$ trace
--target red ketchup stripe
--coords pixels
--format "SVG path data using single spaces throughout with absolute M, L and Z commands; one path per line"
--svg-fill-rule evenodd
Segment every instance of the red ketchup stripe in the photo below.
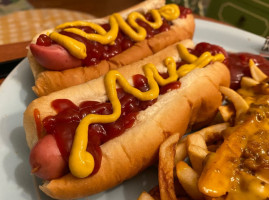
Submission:
M 104 115 L 112 113 L 112 107 L 110 102 L 106 102 L 102 103 L 94 101 L 87 101 L 83 102 L 78 106 L 75 105 L 70 101 L 66 99 L 57 99 L 52 102 L 52 106 L 58 113 L 54 116 L 47 116 L 42 122 L 47 134 L 52 134 L 55 138 L 60 151 L 65 161 L 68 162 L 68 160 L 71 149 L 75 131 L 81 119 L 87 115 L 92 113 Z M 89 125 L 88 134 L 88 145 L 87 149 L 93 156 L 95 160 L 95 165 L 94 172 L 97 172 L 101 164 L 102 154 L 100 145 L 122 134 L 127 129 L 132 127 L 139 112 L 154 104 L 158 99 L 154 99 L 149 101 L 141 101 L 129 94 L 124 92 L 122 88 L 117 90 L 119 99 L 121 103 L 122 114 L 118 120 L 112 123 L 104 124 L 93 124 Z M 135 75 L 133 78 L 135 87 L 142 91 L 147 91 L 149 88 L 146 78 L 142 75 Z M 160 87 L 160 91 L 166 92 L 180 87 L 180 82 L 177 81 L 164 87 Z
M 240 88 L 240 82 L 242 77 L 245 76 L 250 76 L 249 61 L 252 58 L 255 63 L 265 74 L 269 75 L 269 61 L 261 56 L 249 53 L 242 52 L 238 53 L 234 53 L 226 52 L 222 47 L 204 42 L 201 43 L 197 44 L 195 48 L 193 49 L 189 49 L 189 52 L 197 56 L 200 56 L 203 52 L 208 51 L 213 55 L 215 55 L 219 53 L 221 53 L 227 58 L 224 60 L 224 64 L 226 64 L 230 71 L 231 79 L 231 83 L 230 87 L 235 90 Z
M 99 42 L 87 40 L 87 39 L 81 36 L 64 31 L 59 32 L 64 35 L 68 36 L 81 42 L 85 44 L 86 48 L 87 56 L 86 58 L 82 60 L 81 66 L 89 66 L 96 65 L 103 60 L 107 60 L 119 54 L 134 45 L 136 43 L 132 39 L 121 31 L 119 32 L 114 45 L 103 45 Z M 146 39 L 148 39 L 159 33 L 164 32 L 169 30 L 172 24 L 173 23 L 163 18 L 163 22 L 162 26 L 158 29 L 154 29 L 146 23 L 141 20 L 137 20 L 137 22 L 140 26 L 144 27 L 147 32 L 147 36 Z M 49 37 L 42 33 L 38 38 L 36 44 L 42 46 L 49 46 L 56 43 L 49 38 Z M 190 9 L 179 6 L 180 10 L 180 14 L 179 18 L 186 18 L 187 15 L 191 13 Z M 77 26 L 74 28 L 78 28 L 88 33 L 96 33 L 92 28 L 83 26 Z M 150 13 L 145 14 L 145 18 L 150 21 L 154 21 Z M 110 24 L 104 24 L 100 26 L 102 26 L 106 31 L 110 30 Z M 45 63 L 47 62 L 42 62 Z

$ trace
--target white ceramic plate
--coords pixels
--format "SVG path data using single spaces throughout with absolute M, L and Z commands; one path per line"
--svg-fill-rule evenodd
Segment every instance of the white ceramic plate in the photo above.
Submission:
M 0 199 L 50 199 L 38 190 L 38 186 L 39 180 L 30 175 L 30 167 L 28 161 L 29 151 L 26 144 L 23 126 L 23 113 L 27 106 L 35 97 L 31 89 L 34 82 L 29 66 L 28 62 L 25 58 L 10 74 L 3 83 L 0 88 L 0 176 Z M 255 35 L 232 27 L 201 20 L 196 20 L 196 29 L 194 37 L 195 43 L 204 41 L 220 45 L 227 50 L 237 52 L 244 51 L 258 54 L 264 42 L 264 38 Z M 142 191 L 151 189 L 157 182 L 157 178 L 156 169 L 152 168 L 131 180 L 127 181 L 123 184 L 113 189 L 91 197 L 92 200 L 107 200 L 136 199 Z

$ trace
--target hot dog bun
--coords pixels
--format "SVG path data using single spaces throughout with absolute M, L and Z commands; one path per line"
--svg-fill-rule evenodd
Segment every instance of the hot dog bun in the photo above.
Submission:
M 222 96 L 219 90 L 219 86 L 229 86 L 230 79 L 229 70 L 221 63 L 217 62 L 204 68 L 195 70 L 180 79 L 181 83 L 181 87 L 177 89 L 160 96 L 157 102 L 143 111 L 139 112 L 135 124 L 122 135 L 103 144 L 101 147 L 103 155 L 101 167 L 97 173 L 86 178 L 80 179 L 69 174 L 57 179 L 45 182 L 40 188 L 51 197 L 59 199 L 68 199 L 77 198 L 90 195 L 111 188 L 132 177 L 150 165 L 156 158 L 160 144 L 171 134 L 177 132 L 182 136 L 188 127 L 192 127 L 193 124 L 208 122 L 214 115 L 218 107 L 222 101 Z M 96 79 L 80 85 L 71 87 L 34 100 L 28 107 L 24 114 L 24 125 L 28 145 L 31 149 L 37 142 L 37 136 L 35 120 L 32 114 L 36 108 L 40 111 L 40 116 L 41 120 L 50 115 L 54 115 L 55 113 L 50 104 L 53 100 L 66 98 L 77 104 L 87 100 L 95 100 L 103 102 L 107 100 L 105 92 L 103 77 Z M 158 53 L 145 59 L 119 69 L 119 70 L 125 77 L 130 79 L 135 73 L 143 74 L 141 65 L 150 62 L 156 65 L 159 71 L 166 71 L 162 61 L 168 55 L 178 60 L 179 57 L 176 45 L 172 45 Z M 192 41 L 184 41 L 187 47 L 193 46 Z
M 192 14 L 188 14 L 186 18 L 180 18 L 173 20 L 173 24 L 168 31 L 162 32 L 147 40 L 135 43 L 133 46 L 108 60 L 104 60 L 94 66 L 82 67 L 78 67 L 61 71 L 54 71 L 48 70 L 43 67 L 37 62 L 29 47 L 28 54 L 28 58 L 35 80 L 35 86 L 32 88 L 37 96 L 41 96 L 46 95 L 54 91 L 57 91 L 71 86 L 80 84 L 98 77 L 105 74 L 109 69 L 113 69 L 130 64 L 151 55 L 176 42 L 186 39 L 191 39 L 193 35 L 195 26 L 194 23 L 194 18 Z M 120 13 L 125 19 L 129 13 L 133 11 L 137 11 L 143 13 L 145 13 L 152 9 L 159 8 L 166 4 L 164 0 L 149 0 L 141 3 Z M 106 18 L 90 20 L 92 22 L 106 23 L 109 17 L 104 17 Z M 32 43 L 36 43 L 37 36 L 33 39 Z M 42 33 L 47 33 L 52 32 L 52 30 L 47 30 Z

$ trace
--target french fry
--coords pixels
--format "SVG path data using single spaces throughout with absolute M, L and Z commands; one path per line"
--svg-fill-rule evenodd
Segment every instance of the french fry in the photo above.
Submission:
M 240 81 L 241 88 L 247 88 L 255 86 L 259 84 L 260 83 L 252 78 L 248 77 L 242 77 L 241 82 Z
M 229 127 L 229 123 L 221 123 L 200 130 L 185 137 L 178 141 L 180 135 L 176 134 L 171 136 L 161 145 L 159 155 L 159 187 L 154 187 L 149 193 L 143 192 L 138 200 L 148 200 L 145 198 L 152 198 L 155 200 L 167 200 L 165 199 L 189 200 L 197 198 L 197 199 L 202 200 L 203 198 L 201 192 L 197 191 L 193 194 L 189 194 L 192 189 L 187 192 L 188 188 L 194 187 L 193 182 L 191 178 L 196 177 L 196 190 L 198 190 L 197 181 L 200 174 L 203 168 L 203 161 L 208 153 L 206 143 L 208 141 L 213 141 L 217 140 L 222 137 L 221 132 L 228 127 Z M 182 179 L 179 186 L 178 181 L 174 182 L 174 177 L 173 170 L 177 163 L 181 163 L 188 155 L 194 169 L 189 166 L 187 168 L 186 174 L 184 175 L 181 174 Z M 191 198 L 186 197 L 186 191 L 187 193 Z M 178 186 L 182 189 L 178 192 Z M 189 184 L 191 186 L 185 186 Z M 177 197 L 178 194 L 181 197 Z M 174 167 L 172 164 L 174 162 Z M 182 186 L 184 189 L 183 191 Z
M 186 140 L 185 140 L 183 141 L 182 141 L 178 144 L 176 146 L 175 161 L 175 165 L 180 161 L 185 159 L 187 156 L 187 149 Z
M 188 164 L 183 161 L 181 161 L 177 163 L 176 168 L 176 173 L 179 181 L 184 189 L 192 199 L 197 200 L 202 200 L 203 198 L 203 196 L 198 189 L 198 187 L 197 185 L 199 176 L 198 175 Z
M 174 176 L 175 148 L 177 143 L 178 143 L 179 138 L 179 134 L 177 133 L 178 134 L 174 134 L 164 141 L 160 147 L 159 156 L 159 170 L 158 174 L 159 182 L 160 194 L 161 200 L 177 200 L 176 193 L 175 195 Z
M 188 153 L 191 164 L 193 169 L 200 175 L 203 169 L 203 162 L 208 153 L 208 151 L 206 149 L 202 148 L 199 146 L 194 145 L 190 145 L 188 148 Z
M 201 135 L 207 143 L 208 142 L 218 140 L 220 138 L 222 138 L 222 131 L 229 127 L 230 126 L 229 123 L 225 122 L 226 123 L 221 123 L 213 125 L 210 126 L 202 129 L 194 133 L 192 133 L 192 135 L 197 134 Z
M 142 192 L 138 199 L 139 200 L 155 200 L 150 194 L 144 191 L 145 192 Z
M 262 72 L 256 65 L 252 59 L 250 59 L 249 62 L 249 64 L 251 75 L 253 78 L 255 80 L 260 83 L 260 82 L 264 81 L 267 77 L 267 75 Z
M 227 122 L 232 118 L 232 115 L 233 117 L 235 113 L 233 107 L 230 105 L 222 105 L 221 107 L 220 105 L 218 109 L 224 121 Z
M 220 92 L 228 98 L 233 104 L 235 108 L 236 112 L 236 118 L 238 118 L 241 114 L 246 113 L 249 108 L 249 106 L 245 100 L 237 93 L 233 90 L 227 87 L 220 86 Z
M 191 134 L 187 136 L 187 148 L 191 145 L 195 145 L 200 147 L 201 148 L 206 150 L 207 148 L 206 143 L 204 137 L 196 132 L 196 133 Z
M 228 128 L 231 125 L 228 123 L 219 123 L 221 124 L 212 125 L 199 131 L 200 132 L 196 132 L 203 136 L 205 140 L 207 143 L 210 142 L 218 140 L 223 137 L 222 135 L 222 131 Z

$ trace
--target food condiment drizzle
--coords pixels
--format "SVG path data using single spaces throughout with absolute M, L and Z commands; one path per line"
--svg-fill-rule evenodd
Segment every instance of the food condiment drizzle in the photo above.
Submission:
M 86 47 L 83 43 L 64 35 L 61 34 L 57 31 L 62 30 L 69 32 L 74 33 L 83 37 L 89 40 L 97 41 L 102 44 L 110 44 L 114 42 L 118 34 L 119 28 L 127 35 L 133 40 L 137 42 L 144 40 L 146 38 L 147 34 L 146 30 L 136 22 L 137 18 L 143 21 L 152 27 L 152 28 L 157 29 L 161 27 L 163 23 L 162 18 L 163 17 L 167 20 L 171 21 L 179 17 L 180 13 L 179 7 L 175 4 L 169 4 L 164 6 L 158 10 L 154 9 L 150 11 L 155 22 L 151 22 L 145 19 L 145 18 L 141 13 L 137 12 L 133 12 L 129 14 L 127 18 L 127 22 L 117 13 L 111 15 L 109 19 L 110 29 L 108 32 L 103 28 L 99 25 L 91 22 L 82 21 L 78 21 L 66 23 L 57 26 L 55 30 L 48 36 L 53 40 L 67 49 L 74 56 L 80 59 L 83 59 L 87 56 L 86 51 Z M 77 26 L 87 26 L 92 28 L 97 33 L 87 33 L 81 29 L 75 28 Z
M 197 67 L 201 68 L 205 66 L 212 61 L 224 61 L 224 55 L 220 54 L 213 56 L 207 51 L 198 58 L 188 52 L 188 51 L 184 46 L 179 44 L 178 47 L 179 53 L 189 64 L 182 65 L 177 71 L 176 67 L 176 63 L 172 57 L 165 58 L 165 65 L 167 66 L 168 70 L 169 77 L 165 79 L 159 74 L 155 66 L 150 63 L 143 66 L 143 68 L 145 75 L 148 80 L 149 88 L 150 88 L 147 92 L 142 92 L 130 85 L 128 81 L 116 70 L 112 70 L 107 73 L 104 80 L 107 94 L 108 98 L 112 105 L 113 113 L 109 115 L 104 115 L 90 114 L 83 118 L 77 128 L 73 143 L 72 148 L 69 159 L 69 167 L 72 174 L 77 177 L 82 178 L 86 177 L 91 174 L 94 168 L 94 161 L 93 157 L 90 153 L 86 151 L 88 138 L 88 128 L 90 124 L 95 123 L 110 123 L 116 121 L 120 117 L 121 113 L 121 105 L 117 95 L 116 88 L 117 83 L 122 87 L 124 91 L 131 94 L 140 100 L 145 101 L 154 99 L 159 96 L 159 85 L 163 86 L 176 81 L 181 77 L 185 75 L 192 70 Z

